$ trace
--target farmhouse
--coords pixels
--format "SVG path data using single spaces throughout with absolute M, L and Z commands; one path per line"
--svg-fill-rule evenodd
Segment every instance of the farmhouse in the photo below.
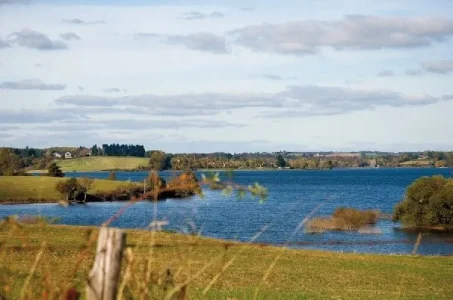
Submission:
M 56 152 L 54 153 L 53 154 L 54 158 L 62 158 L 62 155 L 60 153 Z
M 65 155 L 65 159 L 71 159 L 72 158 L 72 154 L 70 152 L 66 152 Z

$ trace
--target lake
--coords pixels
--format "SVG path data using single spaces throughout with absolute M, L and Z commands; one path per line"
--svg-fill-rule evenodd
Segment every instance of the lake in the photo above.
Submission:
M 159 202 L 155 205 L 149 202 L 140 202 L 128 208 L 118 219 L 113 222 L 112 226 L 126 228 L 149 228 L 156 207 L 158 219 L 169 221 L 163 229 L 185 233 L 200 233 L 205 236 L 231 240 L 248 241 L 258 232 L 263 232 L 254 242 L 302 248 L 319 249 L 349 252 L 406 254 L 411 252 L 417 234 L 400 230 L 397 225 L 388 220 L 380 220 L 377 225 L 380 234 L 361 234 L 354 232 L 331 232 L 320 234 L 305 233 L 303 227 L 300 231 L 294 232 L 298 225 L 318 204 L 324 204 L 313 216 L 329 216 L 339 205 L 361 209 L 377 209 L 390 215 L 395 204 L 401 200 L 408 185 L 419 177 L 437 174 L 449 177 L 453 174 L 453 169 L 381 169 L 351 169 L 316 171 L 285 170 L 277 171 L 238 171 L 234 173 L 234 182 L 247 185 L 258 182 L 268 188 L 270 197 L 263 203 L 250 197 L 240 200 L 233 196 L 229 197 L 222 195 L 220 191 L 206 191 L 204 198 L 195 197 L 182 200 L 170 200 Z M 108 202 L 106 203 L 90 203 L 86 205 L 73 205 L 66 208 L 54 204 L 0 205 L 0 217 L 11 215 L 39 215 L 59 218 L 58 223 L 74 225 L 100 225 L 124 206 L 126 202 Z M 429 255 L 453 255 L 453 234 L 425 233 L 417 253 Z M 142 181 L 147 176 L 147 172 L 117 172 L 117 180 Z M 107 178 L 109 172 L 91 172 L 89 173 L 66 173 L 68 177 L 89 176 L 95 178 Z M 172 176 L 172 172 L 162 172 L 162 176 L 167 178 Z

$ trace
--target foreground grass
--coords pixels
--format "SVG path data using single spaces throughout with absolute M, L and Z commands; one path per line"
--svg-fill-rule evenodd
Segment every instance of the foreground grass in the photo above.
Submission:
M 55 187 L 58 182 L 62 180 L 67 180 L 64 178 L 59 178 L 43 176 L 0 176 L 0 203 L 12 203 L 43 202 L 56 202 L 64 198 L 56 191 Z M 94 184 L 89 193 L 104 192 L 113 191 L 119 187 L 128 185 L 128 182 L 120 181 L 115 181 L 95 179 Z
M 139 298 L 140 285 L 144 281 L 147 258 L 151 257 L 153 288 L 161 286 L 165 274 L 172 274 L 172 286 L 190 280 L 187 289 L 189 299 L 251 299 L 259 285 L 258 299 L 302 299 L 325 298 L 348 299 L 450 299 L 453 292 L 453 257 L 423 257 L 347 254 L 318 251 L 294 250 L 274 247 L 235 243 L 193 236 L 167 233 L 156 233 L 154 247 L 150 248 L 151 233 L 143 231 L 128 231 L 127 243 L 132 252 L 132 275 L 124 290 L 125 299 Z M 85 277 L 92 265 L 95 242 L 89 244 L 86 240 L 93 228 L 84 227 L 27 225 L 17 229 L 8 224 L 0 229 L 0 291 L 9 299 L 18 299 L 27 277 L 31 275 L 30 282 L 24 292 L 29 299 L 41 298 L 42 292 L 55 293 L 73 287 L 85 293 Z M 238 258 L 219 278 L 204 296 L 201 291 L 232 257 Z M 278 254 L 282 255 L 265 281 L 261 282 L 266 271 Z M 214 263 L 196 278 L 195 274 L 213 258 L 217 258 Z M 42 249 L 42 254 L 33 273 L 31 271 L 37 255 Z M 154 299 L 162 298 L 164 291 L 155 290 Z M 82 254 L 86 245 L 86 256 Z
M 69 159 L 61 160 L 56 160 L 57 165 L 64 171 L 95 171 L 112 170 L 116 169 L 121 170 L 131 170 L 136 169 L 140 167 L 147 167 L 150 158 L 130 157 L 84 157 L 82 158 Z

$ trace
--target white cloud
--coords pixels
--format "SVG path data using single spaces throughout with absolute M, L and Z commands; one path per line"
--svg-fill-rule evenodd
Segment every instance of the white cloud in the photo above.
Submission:
M 372 110 L 380 106 L 398 107 L 421 106 L 432 104 L 445 99 L 438 98 L 428 95 L 405 95 L 397 92 L 386 90 L 372 90 L 354 89 L 338 87 L 314 86 L 291 86 L 285 91 L 274 96 L 278 99 L 286 99 L 286 103 L 291 103 L 290 105 L 286 104 L 284 109 L 269 111 L 263 114 L 264 117 L 294 117 L 298 118 L 320 116 L 345 114 L 356 111 L 368 110 Z M 292 109 L 286 109 L 289 105 Z
M 421 106 L 432 104 L 449 98 L 434 97 L 426 94 L 414 95 L 409 95 L 387 90 L 375 90 L 355 89 L 331 86 L 321 86 L 307 85 L 305 86 L 290 86 L 284 91 L 273 94 L 255 94 L 213 93 L 166 95 L 155 95 L 151 94 L 114 97 L 105 97 L 81 95 L 67 96 L 57 99 L 55 103 L 83 107 L 121 107 L 125 112 L 141 114 L 145 113 L 158 116 L 184 116 L 213 115 L 232 110 L 251 109 L 273 109 L 273 111 L 267 111 L 260 115 L 270 117 L 300 117 L 345 114 L 355 111 L 366 110 L 372 110 L 380 106 L 398 107 Z
M 102 90 L 106 93 L 117 93 L 121 92 L 121 89 L 117 88 L 107 88 Z
M 9 48 L 10 46 L 6 41 L 1 38 L 0 39 L 0 49 L 5 48 Z
M 67 32 L 67 33 L 60 34 L 60 37 L 64 40 L 68 41 L 81 40 L 80 36 L 79 36 L 75 33 L 71 32 Z
M 197 20 L 209 18 L 221 18 L 225 16 L 222 12 L 216 11 L 214 11 L 210 13 L 204 13 L 197 11 L 191 11 L 183 14 L 183 18 L 186 20 Z
M 77 96 L 65 96 L 58 98 L 55 102 L 58 104 L 67 104 L 81 106 L 85 106 L 89 107 L 93 106 L 104 107 L 109 107 L 115 105 L 121 104 L 122 103 L 120 99 L 109 98 L 100 96 L 86 95 L 79 95 Z
M 86 119 L 85 116 L 76 115 L 71 113 L 66 114 L 62 114 L 56 111 L 50 110 L 42 110 L 25 109 L 21 110 L 0 110 L 0 122 L 4 124 L 16 124 L 39 123 L 47 123 L 57 121 L 73 121 Z
M 388 48 L 411 48 L 431 45 L 434 42 L 439 42 L 453 36 L 453 20 L 430 17 L 417 17 L 413 18 L 397 17 L 383 17 L 371 16 L 349 15 L 341 20 L 333 21 L 307 20 L 274 24 L 250 25 L 231 31 L 231 35 L 237 35 L 236 43 L 255 51 L 299 55 L 304 55 L 317 53 L 321 47 L 331 47 L 337 50 L 352 49 L 366 50 Z
M 434 73 L 445 74 L 453 72 L 453 60 L 442 60 L 444 61 L 430 62 L 426 62 L 422 63 L 422 67 L 425 71 Z
M 54 50 L 67 49 L 67 45 L 64 42 L 56 40 L 52 40 L 45 35 L 39 32 L 26 28 L 25 28 L 20 31 L 12 33 L 8 36 L 8 41 L 12 43 L 17 43 L 19 46 L 41 50 Z
M 257 76 L 265 79 L 277 81 L 284 80 L 295 80 L 298 78 L 296 77 L 290 76 L 292 77 L 287 77 L 271 73 L 264 73 L 259 76 Z
M 182 45 L 189 49 L 197 50 L 204 52 L 209 52 L 213 54 L 225 54 L 229 52 L 226 44 L 225 37 L 217 36 L 211 33 L 201 32 L 200 33 L 190 34 L 185 36 L 179 35 L 173 35 L 167 37 L 167 43 L 177 45 Z
M 10 81 L 2 82 L 0 85 L 0 89 L 21 90 L 64 90 L 66 87 L 66 85 L 61 84 L 45 83 L 38 79 L 24 79 L 26 80 L 18 81 Z
M 419 75 L 423 73 L 423 70 L 419 69 L 406 69 L 405 72 L 406 75 L 411 76 L 415 76 Z
M 76 18 L 72 18 L 74 19 L 65 19 L 64 18 L 63 23 L 79 25 L 93 25 L 102 24 L 106 24 L 106 22 L 102 20 L 90 21 L 84 21 L 80 19 Z
M 390 77 L 395 75 L 395 73 L 391 70 L 383 70 L 378 73 L 377 74 L 378 77 Z

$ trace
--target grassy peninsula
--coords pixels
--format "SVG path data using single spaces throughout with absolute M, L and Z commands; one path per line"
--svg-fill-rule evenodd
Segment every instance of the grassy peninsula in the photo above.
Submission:
M 153 268 L 152 279 L 155 296 L 162 292 L 163 285 L 168 284 L 169 288 L 191 278 L 187 288 L 187 296 L 191 299 L 252 299 L 256 288 L 259 287 L 258 299 L 445 299 L 449 299 L 453 293 L 453 273 L 453 257 L 432 257 L 350 254 L 305 250 L 296 250 L 267 246 L 230 242 L 194 236 L 160 232 L 155 235 L 152 264 Z M 92 265 L 95 243 L 90 245 L 87 238 L 95 228 L 66 226 L 23 225 L 19 228 L 4 224 L 0 229 L 0 284 L 1 291 L 9 300 L 18 298 L 38 254 L 43 251 L 25 293 L 31 298 L 41 298 L 43 290 L 51 293 L 74 287 L 84 295 L 86 276 Z M 150 250 L 151 232 L 131 230 L 127 232 L 127 243 L 133 258 L 131 279 L 124 289 L 125 300 L 137 297 L 137 286 L 144 275 L 143 270 Z M 210 282 L 233 257 L 237 259 L 223 272 L 204 296 L 202 292 Z M 277 255 L 281 256 L 267 278 L 263 280 L 265 274 Z M 196 277 L 197 272 L 216 257 L 212 265 Z M 166 279 L 170 273 L 171 281 Z M 123 267 L 127 265 L 124 259 Z
M 9 203 L 18 203 L 57 202 L 65 198 L 55 189 L 57 183 L 67 179 L 63 178 L 50 177 L 44 176 L 0 176 L 0 204 Z M 95 194 L 101 192 L 110 192 L 122 187 L 125 187 L 131 183 L 123 181 L 116 181 L 95 179 L 92 188 L 87 192 Z

